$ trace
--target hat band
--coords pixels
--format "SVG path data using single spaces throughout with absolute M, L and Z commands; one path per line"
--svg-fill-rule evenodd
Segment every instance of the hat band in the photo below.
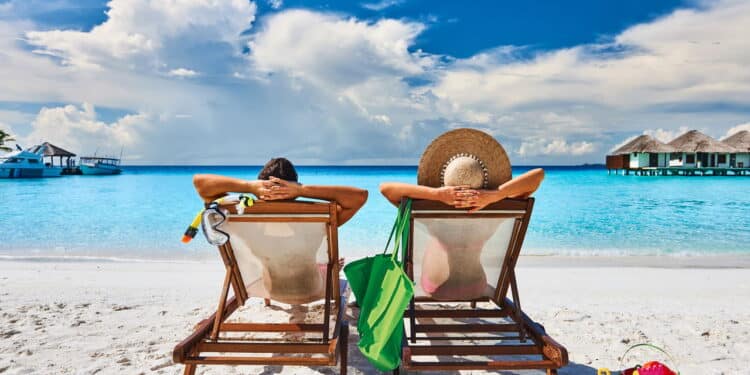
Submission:
M 489 174 L 485 164 L 480 158 L 475 155 L 467 153 L 460 153 L 453 156 L 446 161 L 443 165 L 441 169 L 440 176 L 440 180 L 441 186 L 445 186 L 445 175 L 447 167 L 454 161 L 458 158 L 463 157 L 468 157 L 474 160 L 479 164 L 482 171 L 483 176 L 482 188 L 486 189 L 489 183 Z

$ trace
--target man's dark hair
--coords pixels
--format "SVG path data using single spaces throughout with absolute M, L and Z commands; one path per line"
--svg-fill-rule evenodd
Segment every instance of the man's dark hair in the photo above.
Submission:
M 298 182 L 298 176 L 294 166 L 288 159 L 280 157 L 281 158 L 273 158 L 266 163 L 258 175 L 258 180 L 269 180 L 271 176 L 284 180 Z

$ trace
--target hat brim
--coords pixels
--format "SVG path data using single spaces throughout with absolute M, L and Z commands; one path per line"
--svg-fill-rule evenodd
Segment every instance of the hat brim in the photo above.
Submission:
M 423 186 L 438 187 L 442 186 L 442 172 L 449 160 L 453 157 L 460 154 L 470 154 L 482 161 L 488 170 L 486 189 L 494 189 L 511 179 L 511 165 L 507 154 L 502 146 L 495 138 L 484 132 L 475 129 L 461 128 L 446 132 L 433 140 L 423 153 L 419 163 L 417 176 L 418 184 Z

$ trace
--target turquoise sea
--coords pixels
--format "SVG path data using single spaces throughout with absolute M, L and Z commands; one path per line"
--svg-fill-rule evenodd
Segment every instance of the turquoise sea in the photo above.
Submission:
M 547 176 L 536 196 L 537 200 L 524 249 L 529 254 L 591 255 L 648 255 L 663 254 L 686 255 L 721 254 L 750 255 L 750 179 L 741 177 L 658 177 L 610 175 L 602 167 L 545 167 Z M 216 256 L 200 234 L 190 245 L 179 242 L 183 232 L 201 206 L 191 184 L 191 176 L 196 173 L 215 173 L 250 179 L 255 177 L 260 167 L 150 166 L 146 167 L 125 167 L 122 176 L 71 176 L 59 178 L 16 180 L 0 180 L 0 255 L 6 257 L 88 256 L 96 258 L 183 259 L 198 259 Z M 380 167 L 307 166 L 298 168 L 301 182 L 308 184 L 345 184 L 359 186 L 370 191 L 369 201 L 353 220 L 340 229 L 340 248 L 345 257 L 363 255 L 382 248 L 396 212 L 377 191 L 381 181 L 416 182 L 416 167 Z M 528 167 L 514 168 L 514 174 L 523 173 Z

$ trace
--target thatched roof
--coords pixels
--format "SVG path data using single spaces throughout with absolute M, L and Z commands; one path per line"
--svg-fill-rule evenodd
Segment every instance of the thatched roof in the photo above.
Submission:
M 677 151 L 676 149 L 646 134 L 639 136 L 612 152 L 613 155 L 621 155 L 633 153 L 668 153 Z
M 731 153 L 739 151 L 727 144 L 714 139 L 696 130 L 691 130 L 668 143 L 679 151 L 691 153 L 699 152 L 706 153 Z
M 737 149 L 741 152 L 750 152 L 750 131 L 742 130 L 726 138 L 722 142 L 731 146 Z
M 42 153 L 44 157 L 45 156 L 53 156 L 74 157 L 77 155 L 52 144 L 48 142 L 45 142 L 40 145 L 34 146 L 30 151 L 33 153 L 38 154 Z

